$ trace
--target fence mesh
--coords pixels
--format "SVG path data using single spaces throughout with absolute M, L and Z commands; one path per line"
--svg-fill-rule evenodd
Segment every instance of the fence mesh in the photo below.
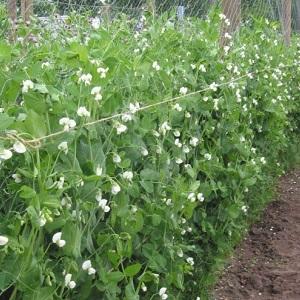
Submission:
M 140 17 L 146 10 L 157 16 L 167 12 L 172 16 L 183 19 L 190 17 L 205 17 L 213 5 L 221 7 L 222 0 L 33 0 L 33 11 L 35 16 L 40 17 L 50 17 L 54 15 L 58 15 L 63 16 L 68 15 L 74 12 L 82 14 L 88 14 L 94 16 L 105 17 L 112 21 L 120 15 L 124 14 L 130 17 Z M 238 9 L 237 3 L 241 3 L 241 15 L 242 21 L 247 19 L 250 15 L 255 18 L 265 17 L 272 21 L 283 23 L 283 16 L 284 6 L 291 0 L 230 0 L 230 8 L 233 12 Z M 292 0 L 292 27 L 293 31 L 300 32 L 300 0 Z M 8 0 L 0 0 L 0 18 L 4 9 L 7 5 Z M 22 5 L 19 3 L 26 0 L 17 0 L 18 8 Z

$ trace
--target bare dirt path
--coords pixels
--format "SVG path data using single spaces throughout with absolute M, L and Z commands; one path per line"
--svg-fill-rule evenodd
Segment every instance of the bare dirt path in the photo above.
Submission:
M 300 170 L 291 172 L 282 178 L 279 185 L 278 196 L 278 200 L 270 204 L 263 216 L 261 222 L 253 226 L 248 236 L 237 249 L 234 257 L 231 263 L 225 271 L 216 289 L 214 296 L 216 300 L 246 300 L 250 299 L 265 300 L 300 300 Z

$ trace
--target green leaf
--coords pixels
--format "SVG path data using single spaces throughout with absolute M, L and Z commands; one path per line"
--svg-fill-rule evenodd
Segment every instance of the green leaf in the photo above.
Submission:
M 30 199 L 36 196 L 36 192 L 31 187 L 27 186 L 22 186 L 20 190 L 20 197 L 24 199 Z
M 131 265 L 125 268 L 125 272 L 124 270 L 126 276 L 131 277 L 135 276 L 141 269 L 142 265 L 140 263 L 136 263 L 136 264 Z
M 0 61 L 9 61 L 11 57 L 11 46 L 10 46 L 7 44 L 3 42 L 0 42 Z
M 33 136 L 34 137 L 41 137 L 46 135 L 47 131 L 46 127 L 45 118 L 34 111 L 33 110 L 29 110 L 27 119 L 26 119 L 22 125 L 22 129 L 24 125 L 24 127 L 26 132 L 27 132 Z
M 124 274 L 118 271 L 114 272 L 111 272 L 106 274 L 106 277 L 109 283 L 111 281 L 116 283 L 121 281 L 125 278 Z
M 3 131 L 7 129 L 12 123 L 13 125 L 14 119 L 13 117 L 9 117 L 8 115 L 4 113 L 0 113 L 0 131 Z

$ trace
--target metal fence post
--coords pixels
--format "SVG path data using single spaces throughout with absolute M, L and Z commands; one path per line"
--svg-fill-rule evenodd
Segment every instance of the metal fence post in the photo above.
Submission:
M 10 27 L 9 38 L 11 42 L 15 41 L 16 37 L 17 16 L 17 1 L 15 0 L 8 0 L 7 5 L 8 15 L 10 23 Z
M 241 20 L 241 0 L 222 0 L 222 14 L 226 16 L 226 20 L 223 20 L 221 25 L 220 42 L 220 46 L 223 47 L 228 43 L 228 38 L 226 38 L 226 33 L 231 35 L 239 28 Z
M 282 19 L 283 33 L 284 41 L 287 46 L 289 46 L 291 42 L 291 16 L 292 0 L 283 0 L 281 1 L 282 5 Z

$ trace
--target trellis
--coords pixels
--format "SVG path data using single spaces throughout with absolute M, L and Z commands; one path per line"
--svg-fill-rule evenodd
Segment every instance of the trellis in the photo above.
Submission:
M 212 5 L 220 1 L 223 13 L 230 22 L 230 25 L 224 23 L 221 27 L 220 38 L 220 45 L 224 47 L 227 41 L 225 37 L 226 33 L 233 34 L 238 31 L 241 21 L 242 0 L 208 0 L 208 3 Z M 291 37 L 292 4 L 292 0 L 279 0 L 281 5 L 280 12 L 281 10 L 281 19 L 282 25 L 283 39 L 286 45 L 290 45 Z M 17 0 L 7 0 L 8 15 L 11 23 L 10 32 L 9 36 L 11 41 L 15 40 L 18 16 L 17 15 Z M 31 17 L 33 13 L 33 0 L 21 0 L 21 16 L 24 23 L 28 25 L 30 24 Z M 180 1 L 178 8 L 178 14 L 177 14 L 181 22 L 184 17 L 184 1 Z M 153 15 L 155 13 L 155 0 L 149 0 L 148 3 L 152 4 Z M 110 6 L 108 6 L 103 14 L 109 15 Z M 296 0 L 296 5 L 300 7 L 300 0 Z M 300 16 L 296 21 L 299 19 L 300 21 Z

